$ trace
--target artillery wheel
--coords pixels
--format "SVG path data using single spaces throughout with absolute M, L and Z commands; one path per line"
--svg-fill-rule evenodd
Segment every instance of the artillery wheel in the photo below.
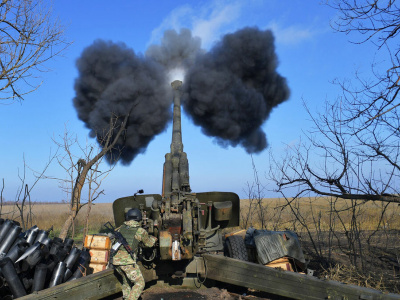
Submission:
M 247 249 L 246 248 L 244 241 L 242 237 L 233 235 L 226 238 L 225 243 L 225 256 L 231 257 L 232 258 L 241 260 L 246 261 L 248 261 Z

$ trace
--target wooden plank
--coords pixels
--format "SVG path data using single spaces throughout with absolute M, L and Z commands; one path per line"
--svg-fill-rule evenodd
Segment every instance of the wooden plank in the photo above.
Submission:
M 365 300 L 400 299 L 400 294 L 385 294 L 376 290 L 340 283 L 335 281 L 321 280 L 317 278 L 292 272 L 284 271 L 266 267 L 262 265 L 241 261 L 219 255 L 204 254 L 205 268 L 204 276 L 210 279 L 246 287 L 273 294 L 301 300 L 312 299 L 330 299 Z M 112 269 L 110 269 L 69 282 L 32 294 L 26 296 L 18 299 L 26 300 L 69 299 L 98 299 L 112 295 L 121 291 L 121 286 Z
M 376 290 L 372 289 L 349 285 L 334 281 L 323 280 L 313 277 L 297 273 L 273 269 L 258 264 L 236 260 L 218 255 L 204 254 L 206 269 L 205 276 L 210 279 L 250 288 L 276 295 L 302 300 L 311 299 L 339 299 L 358 300 L 363 299 L 367 300 L 390 299 L 400 299 L 400 294 L 386 294 Z
M 114 274 L 114 270 L 108 269 L 103 271 L 75 280 L 61 284 L 57 286 L 35 293 L 19 298 L 22 300 L 28 300 L 39 299 L 43 300 L 48 299 L 72 299 L 76 300 L 85 299 L 91 299 L 91 300 L 103 298 L 117 293 L 121 291 L 121 286 Z

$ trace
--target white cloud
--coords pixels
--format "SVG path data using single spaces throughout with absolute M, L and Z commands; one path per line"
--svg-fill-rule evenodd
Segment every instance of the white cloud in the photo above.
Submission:
M 245 1 L 235 0 L 230 1 L 214 0 L 202 6 L 193 6 L 187 5 L 181 6 L 173 10 L 162 22 L 157 28 L 152 31 L 152 35 L 149 44 L 157 43 L 161 38 L 165 30 L 170 29 L 174 29 L 178 31 L 182 28 L 188 28 L 192 31 L 193 35 L 201 38 L 203 48 L 208 48 L 224 33 L 224 29 L 233 24 L 241 16 L 242 7 L 245 3 Z
M 199 18 L 195 18 L 193 25 L 193 33 L 195 36 L 199 36 L 202 40 L 203 47 L 208 48 L 215 40 L 219 39 L 222 32 L 223 26 L 231 24 L 240 16 L 241 8 L 243 2 L 235 1 L 228 4 L 225 2 L 215 1 L 208 7 L 204 9 L 203 15 Z
M 150 40 L 148 44 L 153 44 L 159 42 L 161 39 L 165 30 L 172 29 L 178 31 L 182 28 L 187 28 L 191 29 L 192 20 L 194 13 L 193 8 L 188 5 L 184 5 L 177 8 L 172 11 L 162 22 L 158 27 L 153 30 L 151 36 Z
M 211 0 L 203 2 L 194 2 L 175 8 L 162 22 L 157 28 L 153 30 L 149 44 L 158 43 L 163 35 L 164 31 L 170 29 L 174 29 L 178 31 L 182 28 L 188 28 L 192 31 L 193 35 L 201 38 L 202 42 L 202 48 L 208 49 L 225 34 L 236 30 L 244 26 L 252 26 L 257 25 L 257 20 L 262 23 L 267 24 L 268 18 L 273 11 L 268 10 L 269 5 L 263 1 L 255 0 Z M 288 45 L 295 45 L 314 38 L 319 32 L 313 27 L 308 27 L 296 25 L 285 26 L 278 22 L 272 21 L 266 26 L 260 26 L 266 29 L 271 29 L 274 33 L 277 43 Z M 260 20 L 260 15 L 264 16 L 265 23 Z
M 312 39 L 318 32 L 305 28 L 301 28 L 297 26 L 291 26 L 284 28 L 275 22 L 272 22 L 265 28 L 273 30 L 274 35 L 277 43 L 289 45 L 298 44 L 305 41 Z

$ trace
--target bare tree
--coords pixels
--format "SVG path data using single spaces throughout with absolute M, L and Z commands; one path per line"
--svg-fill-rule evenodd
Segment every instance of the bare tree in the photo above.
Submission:
M 64 50 L 69 45 L 64 40 L 64 28 L 60 25 L 59 21 L 53 18 L 51 8 L 48 2 L 40 0 L 2 0 L 0 4 L 0 64 L 1 68 L 0 77 L 1 81 L 0 88 L 2 95 L 0 100 L 22 100 L 26 94 L 36 90 L 42 84 L 36 77 L 38 72 L 46 71 L 44 63 Z
M 354 80 L 337 81 L 343 93 L 331 101 L 326 102 L 323 112 L 313 113 L 306 107 L 313 124 L 311 128 L 307 130 L 298 144 L 287 146 L 286 152 L 282 157 L 270 156 L 270 166 L 269 177 L 276 185 L 276 191 L 281 193 L 287 201 L 285 207 L 291 211 L 307 234 L 306 236 L 311 242 L 314 254 L 331 266 L 337 263 L 331 259 L 337 251 L 347 256 L 346 262 L 341 265 L 351 265 L 367 277 L 372 274 L 379 275 L 374 267 L 381 254 L 392 255 L 385 243 L 389 243 L 393 238 L 388 232 L 386 221 L 391 218 L 391 212 L 395 211 L 400 201 L 400 131 L 400 108 L 398 94 L 400 90 L 398 33 L 400 28 L 400 10 L 397 1 L 348 0 L 332 1 L 327 3 L 339 12 L 332 25 L 335 30 L 348 34 L 352 42 L 358 44 L 373 43 L 381 63 L 370 62 L 372 72 L 367 80 L 356 72 Z M 329 201 L 330 210 L 325 212 L 326 226 L 320 225 L 324 217 L 310 201 L 310 210 L 302 210 L 310 197 L 321 196 L 321 201 Z M 378 220 L 367 220 L 368 215 L 367 211 L 371 208 L 381 216 Z M 366 228 L 366 224 L 371 224 L 372 228 Z
M 347 98 L 352 106 L 347 106 L 346 110 L 353 113 L 347 117 L 356 118 L 362 117 L 368 125 L 373 120 L 399 106 L 397 97 L 400 90 L 400 78 L 399 71 L 400 65 L 399 54 L 400 46 L 397 38 L 400 31 L 400 10 L 399 3 L 395 1 L 371 0 L 337 0 L 333 1 L 328 1 L 328 5 L 337 10 L 339 16 L 332 23 L 332 27 L 339 32 L 349 35 L 352 43 L 361 44 L 367 42 L 371 42 L 376 48 L 380 55 L 387 58 L 378 64 L 372 63 L 374 79 L 369 81 L 356 76 L 358 84 L 355 88 L 341 83 L 344 93 L 348 93 Z
M 81 201 L 82 190 L 88 179 L 90 185 L 89 194 L 89 198 L 87 204 L 91 205 L 96 198 L 102 193 L 99 189 L 101 182 L 110 170 L 98 173 L 98 168 L 101 161 L 105 155 L 111 153 L 118 140 L 124 133 L 129 116 L 128 113 L 121 122 L 118 117 L 114 116 L 110 118 L 109 127 L 106 132 L 102 134 L 98 139 L 101 145 L 99 152 L 94 153 L 95 148 L 91 147 L 82 150 L 86 153 L 83 158 L 74 156 L 71 150 L 71 145 L 77 141 L 69 138 L 68 134 L 64 137 L 62 143 L 57 143 L 61 148 L 65 150 L 65 156 L 59 158 L 59 163 L 68 173 L 71 179 L 67 181 L 71 187 L 70 213 L 61 230 L 59 237 L 65 239 L 83 205 Z M 114 158 L 113 161 L 116 162 L 119 158 Z
M 101 185 L 103 181 L 108 175 L 116 164 L 112 165 L 105 171 L 100 171 L 99 168 L 101 160 L 99 160 L 99 163 L 96 163 L 89 172 L 87 182 L 88 180 L 88 189 L 87 208 L 86 215 L 84 220 L 85 224 L 84 223 L 83 242 L 89 230 L 89 219 L 92 207 L 94 205 L 94 201 L 101 195 L 104 194 L 104 190 L 100 190 Z
M 262 229 L 266 229 L 268 221 L 269 222 L 267 213 L 269 208 L 268 204 L 265 198 L 265 193 L 266 189 L 260 181 L 257 169 L 255 165 L 253 157 L 251 155 L 254 180 L 253 183 L 247 182 L 247 188 L 243 191 L 247 194 L 248 200 L 248 205 L 241 207 L 241 211 L 242 225 L 243 228 L 248 228 L 248 225 L 260 227 Z M 257 222 L 257 224 L 254 223 Z
M 398 133 L 395 127 L 399 125 L 400 119 L 389 122 L 382 122 L 360 129 L 357 125 L 361 120 L 357 119 L 350 123 L 341 121 L 343 113 L 339 102 L 332 105 L 328 104 L 325 112 L 316 117 L 310 116 L 314 122 L 315 128 L 311 129 L 306 136 L 306 142 L 302 142 L 296 146 L 288 148 L 287 156 L 279 159 L 271 156 L 270 178 L 276 183 L 278 192 L 289 189 L 297 192 L 295 198 L 314 194 L 354 200 L 391 202 L 400 203 L 400 193 L 398 183 L 400 172 L 399 158 L 400 152 Z M 381 119 L 392 118 L 392 114 L 397 113 L 397 108 L 378 118 Z
M 8 204 L 12 204 L 13 208 L 6 212 L 2 212 L 3 204 L 3 192 L 5 188 L 4 179 L 2 180 L 3 182 L 1 191 L 0 196 L 0 216 L 6 217 L 10 219 L 14 219 L 20 221 L 22 229 L 26 230 L 28 226 L 33 226 L 33 218 L 34 216 L 32 211 L 33 203 L 31 200 L 31 195 L 32 191 L 37 185 L 40 181 L 47 178 L 46 173 L 51 164 L 55 158 L 58 152 L 54 153 L 50 153 L 48 160 L 40 171 L 35 171 L 27 164 L 25 158 L 25 154 L 23 157 L 23 166 L 22 171 L 18 170 L 18 177 L 20 181 L 20 186 L 17 190 L 16 195 L 14 201 L 7 201 Z M 27 170 L 31 171 L 33 176 L 33 180 L 27 180 Z
M 398 98 L 400 77 L 398 72 L 400 64 L 398 55 L 400 48 L 396 38 L 400 27 L 400 10 L 395 1 L 349 0 L 327 2 L 340 13 L 332 24 L 335 30 L 348 34 L 353 42 L 360 44 L 372 42 L 380 58 L 387 58 L 380 63 L 371 62 L 372 77 L 366 79 L 356 73 L 353 81 L 336 82 L 342 87 L 342 94 L 332 101 L 325 103 L 325 110 L 319 113 L 313 113 L 306 107 L 313 124 L 312 128 L 306 131 L 300 142 L 296 145 L 287 147 L 285 155 L 278 157 L 271 155 L 269 177 L 276 183 L 276 190 L 282 194 L 287 201 L 286 206 L 291 210 L 307 233 L 318 256 L 324 256 L 318 242 L 326 235 L 330 246 L 334 241 L 341 251 L 348 256 L 348 263 L 365 273 L 373 272 L 370 267 L 374 260 L 366 257 L 365 252 L 369 251 L 368 256 L 379 247 L 384 246 L 381 242 L 373 247 L 371 241 L 376 238 L 382 239 L 383 234 L 377 235 L 377 231 L 386 232 L 385 220 L 391 211 L 400 201 L 400 131 L 400 108 Z M 319 228 L 320 214 L 301 212 L 300 200 L 304 206 L 304 200 L 311 196 L 325 196 L 330 205 L 328 228 Z M 362 230 L 367 205 L 376 207 L 381 216 L 370 230 Z M 329 251 L 328 259 L 332 256 Z
M 313 253 L 324 267 L 328 266 L 329 272 L 335 270 L 336 263 L 332 259 L 331 248 L 325 245 L 336 245 L 339 251 L 347 256 L 347 262 L 341 265 L 351 265 L 358 274 L 363 274 L 367 277 L 374 275 L 381 276 L 373 267 L 379 259 L 378 253 L 385 253 L 392 261 L 393 257 L 387 245 L 393 237 L 385 223 L 400 202 L 400 188 L 399 184 L 400 168 L 399 157 L 400 153 L 398 128 L 400 128 L 399 108 L 395 107 L 375 118 L 372 111 L 364 111 L 357 117 L 353 117 L 352 112 L 344 109 L 349 104 L 344 96 L 332 104 L 327 102 L 325 112 L 315 115 L 309 114 L 315 125 L 305 135 L 305 139 L 298 144 L 287 148 L 286 155 L 280 158 L 271 156 L 269 177 L 276 183 L 276 191 L 280 192 L 287 201 L 287 206 L 301 225 L 313 247 Z M 319 196 L 324 196 L 330 203 L 331 209 L 327 213 L 329 217 L 329 228 L 319 227 L 320 214 L 315 215 L 313 205 L 307 213 L 300 209 L 306 205 L 308 197 Z M 363 216 L 371 204 L 381 216 L 369 231 L 362 225 L 371 222 Z M 387 282 L 396 290 L 396 284 L 392 284 L 391 275 L 382 274 Z M 370 281 L 364 278 L 364 284 Z M 397 216 L 389 221 L 396 220 Z M 326 256 L 326 248 L 329 252 Z
M 394 202 L 400 203 L 398 180 L 400 173 L 400 131 L 400 116 L 398 96 L 400 89 L 399 59 L 400 47 L 397 38 L 400 28 L 400 10 L 397 1 L 369 0 L 365 1 L 353 0 L 342 0 L 338 1 L 328 1 L 328 5 L 337 10 L 339 14 L 332 24 L 333 29 L 350 35 L 353 42 L 358 43 L 372 42 L 380 53 L 388 59 L 379 64 L 371 63 L 373 79 L 364 79 L 357 74 L 354 83 L 346 81 L 340 83 L 343 93 L 337 100 L 326 104 L 325 111 L 316 116 L 309 113 L 315 127 L 308 132 L 305 143 L 289 150 L 288 157 L 279 163 L 274 157 L 276 169 L 270 172 L 280 190 L 290 187 L 298 187 L 300 196 L 307 192 L 322 195 L 355 200 Z

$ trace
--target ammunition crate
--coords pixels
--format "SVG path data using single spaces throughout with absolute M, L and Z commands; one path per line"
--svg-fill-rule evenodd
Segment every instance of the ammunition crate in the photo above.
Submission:
M 287 257 L 283 257 L 278 259 L 277 259 L 269 263 L 265 264 L 265 266 L 277 269 L 281 269 L 287 271 L 294 271 L 293 268 L 292 264 L 289 258 Z
M 86 235 L 84 243 L 84 247 L 90 249 L 105 250 L 109 250 L 111 247 L 111 238 L 105 235 Z
M 107 264 L 102 264 L 90 263 L 89 266 L 88 270 L 88 274 L 92 274 L 105 270 L 107 268 Z
M 108 250 L 100 250 L 90 249 L 89 251 L 91 258 L 91 264 L 107 264 L 109 259 L 110 251 Z

